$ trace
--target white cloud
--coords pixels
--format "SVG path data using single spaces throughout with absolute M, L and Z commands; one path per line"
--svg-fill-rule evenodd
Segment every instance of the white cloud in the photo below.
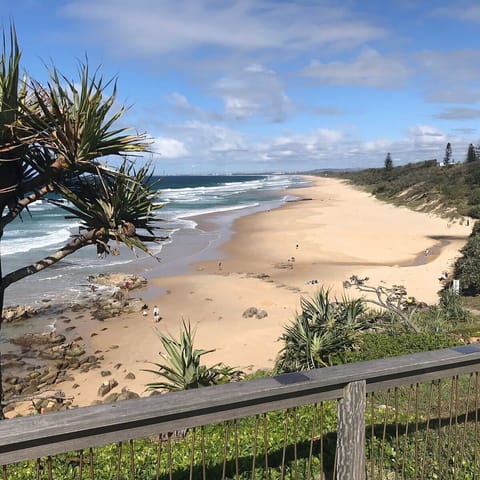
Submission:
M 194 173 L 221 171 L 225 172 L 289 171 L 304 171 L 312 169 L 351 167 L 357 168 L 382 167 L 387 153 L 391 153 L 395 165 L 418 161 L 443 158 L 447 141 L 452 143 L 454 158 L 462 159 L 472 139 L 448 133 L 432 125 L 414 125 L 405 130 L 400 138 L 376 137 L 362 139 L 346 128 L 341 129 L 318 128 L 303 133 L 287 132 L 257 141 L 249 140 L 239 131 L 210 123 L 192 121 L 176 125 L 170 125 L 162 138 L 176 139 L 188 153 L 184 156 L 172 159 L 162 156 L 158 159 L 158 168 L 177 173 L 187 172 Z
M 433 116 L 436 118 L 448 120 L 467 120 L 480 118 L 480 109 L 476 108 L 470 108 L 464 107 L 462 108 L 449 108 Z
M 458 2 L 448 7 L 441 7 L 434 10 L 434 13 L 448 18 L 449 19 L 455 18 L 460 20 L 469 22 L 480 23 L 480 5 L 476 4 L 466 4 L 463 2 Z
M 138 0 L 134 2 L 127 0 L 71 0 L 62 7 L 62 13 L 66 16 L 85 22 L 89 28 L 89 37 L 103 38 L 117 54 L 128 54 L 147 56 L 153 53 L 173 53 L 206 46 L 246 51 L 276 49 L 295 51 L 324 46 L 353 48 L 372 40 L 382 38 L 385 34 L 384 29 L 357 19 L 344 7 L 327 5 L 315 2 L 280 2 L 273 0 L 236 0 L 225 2 L 218 0 L 184 0 L 180 3 L 172 1 Z
M 227 117 L 232 117 L 238 119 L 247 118 L 256 115 L 261 115 L 272 121 L 276 122 L 284 120 L 290 108 L 290 101 L 285 93 L 280 81 L 276 73 L 257 64 L 252 64 L 239 73 L 235 76 L 225 77 L 218 81 L 214 87 L 214 92 L 221 97 L 224 104 Z
M 173 138 L 158 137 L 153 139 L 152 151 L 156 153 L 165 158 L 178 158 L 187 156 L 189 152 L 181 141 Z
M 385 56 L 372 49 L 366 49 L 352 62 L 340 61 L 327 62 L 312 61 L 310 65 L 304 69 L 303 74 L 310 77 L 314 78 L 322 84 L 331 85 L 343 85 L 388 88 L 396 88 L 402 86 L 410 76 L 410 72 L 406 65 L 399 59 L 392 56 Z
M 172 93 L 166 96 L 167 101 L 171 104 L 173 108 L 184 110 L 189 110 L 193 109 L 189 102 L 185 96 L 177 92 L 172 92 Z
M 467 49 L 444 51 L 423 51 L 417 54 L 417 60 L 419 68 L 427 77 L 427 82 L 425 88 L 425 95 L 427 99 L 432 102 L 445 103 L 471 103 L 480 100 L 480 89 L 478 85 L 478 78 L 480 78 L 480 64 L 478 60 L 480 56 L 480 49 L 476 48 Z

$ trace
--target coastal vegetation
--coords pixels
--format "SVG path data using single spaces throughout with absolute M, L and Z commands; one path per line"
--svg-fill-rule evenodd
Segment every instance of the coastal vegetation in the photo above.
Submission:
M 200 362 L 203 356 L 215 350 L 196 349 L 194 345 L 195 331 L 189 322 L 184 321 L 178 339 L 171 335 L 158 333 L 161 342 L 166 353 L 159 353 L 165 363 L 153 363 L 158 370 L 149 369 L 145 370 L 161 378 L 157 381 L 146 384 L 150 390 L 178 391 L 214 385 L 240 379 L 244 376 L 243 372 L 220 363 L 208 367 Z
M 372 360 L 449 347 L 464 344 L 464 335 L 474 323 L 473 317 L 464 307 L 461 297 L 450 290 L 443 292 L 439 304 L 418 308 L 403 301 L 407 297 L 405 293 L 395 300 L 382 301 L 382 309 L 369 309 L 366 304 L 372 300 L 365 298 L 351 300 L 345 297 L 340 300 L 330 299 L 328 291 L 321 288 L 311 299 L 300 298 L 301 310 L 285 328 L 279 340 L 282 346 L 276 361 L 274 373 L 286 373 L 366 360 Z M 398 292 L 400 287 L 393 287 L 389 292 Z M 398 314 L 397 310 L 404 310 Z
M 371 168 L 359 171 L 339 173 L 335 175 L 348 180 L 354 185 L 361 187 L 382 200 L 399 205 L 403 205 L 418 211 L 430 212 L 453 219 L 467 216 L 480 219 L 480 158 L 467 162 L 442 166 L 435 160 L 425 161 L 403 165 L 381 168 Z
M 340 301 L 330 299 L 329 291 L 322 288 L 310 299 L 300 298 L 301 311 L 296 314 L 291 324 L 285 326 L 284 332 L 279 339 L 282 345 L 280 352 L 276 361 L 275 371 L 279 373 L 293 372 L 324 367 L 332 365 L 332 356 L 353 348 L 360 332 L 367 328 L 368 324 L 365 320 L 365 303 L 360 299 L 351 300 L 344 298 Z

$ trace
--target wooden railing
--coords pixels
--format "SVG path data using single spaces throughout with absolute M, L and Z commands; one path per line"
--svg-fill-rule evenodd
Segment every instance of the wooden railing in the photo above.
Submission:
M 270 412 L 333 400 L 337 400 L 337 421 L 335 467 L 334 477 L 347 480 L 365 479 L 369 468 L 365 453 L 365 439 L 369 429 L 366 419 L 368 396 L 376 392 L 385 392 L 408 386 L 454 378 L 464 374 L 476 375 L 480 370 L 480 345 L 468 345 L 458 347 L 387 359 L 357 363 L 186 391 L 114 403 L 75 409 L 69 411 L 11 419 L 0 422 L 0 466 L 47 456 L 51 457 L 66 452 L 81 451 L 95 447 L 149 437 L 211 424 L 261 415 Z M 469 387 L 472 399 L 468 401 L 464 417 L 477 419 L 478 390 Z M 371 479 L 377 468 L 372 466 Z M 443 411 L 438 407 L 440 418 Z M 438 426 L 442 419 L 437 417 Z

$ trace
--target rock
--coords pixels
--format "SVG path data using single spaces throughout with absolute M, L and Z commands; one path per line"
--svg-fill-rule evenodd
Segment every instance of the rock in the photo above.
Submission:
M 127 273 L 112 273 L 110 274 L 99 274 L 88 278 L 89 282 L 96 284 L 116 287 L 124 289 L 128 283 L 128 290 L 132 290 L 134 289 L 143 287 L 147 285 L 147 278 L 138 275 Z
M 115 379 L 110 379 L 110 380 L 103 382 L 101 386 L 99 387 L 98 391 L 98 395 L 103 397 L 104 396 L 108 393 L 119 384 L 118 383 Z
M 260 311 L 259 309 L 256 315 L 256 318 L 259 319 L 260 319 L 264 318 L 268 316 L 268 314 L 265 310 L 261 309 Z
M 12 306 L 4 307 L 3 312 L 2 321 L 6 323 L 24 319 L 29 318 L 37 314 L 42 310 L 45 310 L 48 306 L 43 307 L 42 309 L 38 309 L 31 306 L 16 305 Z
M 77 359 L 73 358 L 72 357 L 69 361 L 69 368 L 72 369 L 76 369 L 80 367 L 80 363 Z
M 22 390 L 22 394 L 25 395 L 31 395 L 37 392 L 37 386 L 33 384 L 30 384 Z
M 140 397 L 137 393 L 130 391 L 127 389 L 123 389 L 121 393 L 118 396 L 116 400 L 116 401 L 120 401 L 133 399 L 140 398 Z
M 102 377 L 106 377 L 111 375 L 111 371 L 109 370 L 103 370 L 100 372 Z
M 21 346 L 29 347 L 36 345 L 55 345 L 60 344 L 65 342 L 65 336 L 59 334 L 54 332 L 48 333 L 28 333 L 20 337 L 10 339 L 10 343 Z
M 105 398 L 103 403 L 112 403 L 116 402 L 120 394 L 118 393 L 111 393 Z
M 136 376 L 131 372 L 130 372 L 124 377 L 127 379 L 132 379 L 132 380 L 136 378 Z
M 77 345 L 73 345 L 66 353 L 67 356 L 72 357 L 78 357 L 84 354 L 85 354 L 85 350 L 79 346 Z
M 245 318 L 249 318 L 253 317 L 258 314 L 258 309 L 255 307 L 250 307 L 244 311 L 242 315 Z
M 21 367 L 25 365 L 26 362 L 22 360 L 11 360 L 13 361 L 8 361 L 3 364 L 2 368 L 5 370 L 9 368 Z

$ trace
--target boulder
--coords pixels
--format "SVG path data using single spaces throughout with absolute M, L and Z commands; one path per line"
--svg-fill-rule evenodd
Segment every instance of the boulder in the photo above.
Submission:
M 250 307 L 244 311 L 242 315 L 245 318 L 250 318 L 256 316 L 258 312 L 258 309 L 255 307 Z
M 117 398 L 116 401 L 120 401 L 133 399 L 140 398 L 140 396 L 136 393 L 124 388 Z
M 33 306 L 23 305 L 16 305 L 4 307 L 3 312 L 2 321 L 6 323 L 24 319 L 29 318 L 39 313 L 40 309 L 34 308 Z M 45 307 L 41 309 L 42 311 Z
M 134 289 L 143 287 L 147 285 L 147 279 L 139 275 L 127 273 L 112 273 L 110 274 L 100 274 L 88 277 L 88 281 L 93 284 L 110 286 L 117 287 L 121 289 L 125 289 L 128 284 L 128 290 L 132 290 Z
M 118 385 L 118 382 L 114 379 L 110 379 L 110 380 L 103 382 L 100 386 L 98 390 L 98 395 L 103 397 L 107 394 L 114 388 Z

